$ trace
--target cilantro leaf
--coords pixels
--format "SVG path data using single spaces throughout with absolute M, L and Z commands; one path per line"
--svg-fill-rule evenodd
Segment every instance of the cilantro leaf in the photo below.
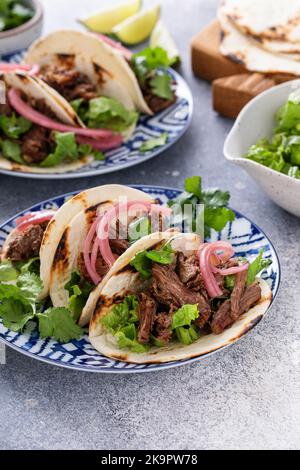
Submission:
M 187 304 L 182 307 L 178 310 L 175 313 L 172 320 L 172 329 L 174 330 L 177 328 L 186 326 L 190 326 L 192 322 L 198 318 L 199 316 L 198 306 L 196 305 L 191 305 Z
M 20 274 L 17 281 L 17 286 L 20 290 L 23 295 L 31 304 L 35 304 L 39 295 L 42 291 L 43 287 L 43 284 L 39 276 L 34 273 L 28 271 Z
M 204 217 L 205 223 L 208 227 L 213 229 L 218 232 L 222 230 L 229 221 L 235 221 L 235 213 L 231 210 L 226 207 L 205 207 L 204 212 Z
M 51 308 L 47 310 L 43 313 L 40 313 L 37 315 L 39 323 L 39 328 L 40 334 L 42 338 L 51 337 L 62 343 L 66 343 L 73 339 L 79 339 L 83 334 L 83 330 L 76 324 L 74 319 L 71 313 L 68 309 L 61 307 L 56 308 Z
M 15 332 L 22 331 L 25 326 L 29 320 L 33 319 L 34 315 L 31 309 L 26 308 L 23 302 L 17 299 L 10 298 L 6 298 L 1 301 L 0 306 L 0 316 L 3 321 L 3 325 L 7 328 Z
M 202 180 L 201 176 L 194 176 L 187 178 L 185 181 L 185 188 L 186 192 L 190 193 L 194 195 L 198 198 L 200 199 L 202 196 Z
M 75 321 L 77 322 L 88 299 L 89 295 L 93 288 L 92 284 L 85 280 L 81 279 L 81 276 L 77 272 L 73 272 L 70 281 L 65 285 L 65 289 L 69 292 L 70 297 L 69 302 L 69 308 L 72 314 Z
M 158 147 L 164 146 L 167 142 L 168 138 L 168 134 L 166 133 L 164 133 L 159 136 L 159 137 L 147 140 L 143 143 L 142 144 L 139 149 L 141 153 L 147 152 L 154 149 Z
M 256 278 L 258 274 L 269 267 L 272 263 L 271 259 L 263 259 L 263 257 L 264 249 L 260 250 L 258 257 L 249 265 L 249 266 L 247 278 L 247 285 L 250 285 L 254 283 Z
M 172 100 L 173 98 L 172 82 L 172 78 L 166 73 L 164 74 L 157 74 L 154 78 L 149 81 L 153 94 L 167 100 Z

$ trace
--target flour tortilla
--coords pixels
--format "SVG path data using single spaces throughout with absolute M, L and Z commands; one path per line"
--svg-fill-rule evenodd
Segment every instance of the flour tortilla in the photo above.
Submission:
M 109 186 L 105 192 L 99 190 L 99 195 L 96 204 L 78 213 L 65 228 L 62 236 L 57 248 L 51 270 L 49 292 L 52 303 L 54 307 L 68 307 L 70 298 L 65 286 L 71 279 L 72 273 L 79 271 L 79 265 L 82 255 L 84 241 L 92 224 L 96 217 L 103 214 L 119 201 L 120 197 L 125 197 L 129 200 L 151 203 L 156 203 L 149 195 L 138 190 L 130 190 L 130 188 L 120 186 L 119 190 L 115 190 L 111 191 L 112 186 Z M 88 324 L 90 319 L 85 310 L 81 317 L 79 322 L 82 327 Z M 102 283 L 97 287 L 101 288 Z
M 224 0 L 221 5 L 221 12 L 229 19 L 240 32 L 256 40 L 259 46 L 275 54 L 284 54 L 287 59 L 296 60 L 300 60 L 299 56 L 300 50 L 300 1 L 298 0 L 263 0 Z
M 289 59 L 282 55 L 276 55 L 263 49 L 254 39 L 244 34 L 229 20 L 227 16 L 223 14 L 219 9 L 218 16 L 223 34 L 220 47 L 220 50 L 222 54 L 240 63 L 244 64 L 249 71 L 253 71 L 272 74 L 281 73 L 299 76 L 300 74 L 300 62 Z
M 76 238 L 72 236 L 69 240 L 69 230 L 67 230 L 73 219 L 80 214 L 88 214 L 94 207 L 109 201 L 117 203 L 120 197 L 127 197 L 129 201 L 136 200 L 153 201 L 151 197 L 136 189 L 120 185 L 104 185 L 84 191 L 73 197 L 64 204 L 57 212 L 55 216 L 50 222 L 44 234 L 43 240 L 40 251 L 41 269 L 40 273 L 44 288 L 40 298 L 42 299 L 48 296 L 51 282 L 51 290 L 56 306 L 65 306 L 66 297 L 61 294 L 62 284 L 59 275 L 59 271 L 64 263 L 67 274 L 61 273 L 62 279 L 71 275 L 75 256 L 77 261 L 77 251 Z M 68 248 L 71 257 L 69 261 L 67 256 L 63 257 L 61 263 L 57 262 L 54 270 L 53 267 L 55 256 L 58 250 L 64 234 L 66 238 L 64 242 Z M 75 232 L 81 240 L 85 233 L 86 225 L 78 226 L 75 224 L 71 226 L 73 235 L 75 229 Z M 55 285 L 58 291 L 56 295 L 54 293 Z M 59 305 L 59 299 L 63 299 L 61 305 Z M 74 251 L 72 248 L 73 243 L 75 243 Z
M 96 85 L 100 95 L 114 98 L 118 100 L 129 110 L 136 109 L 141 112 L 148 114 L 153 114 L 144 99 L 136 77 L 130 66 L 120 52 L 110 46 L 97 36 L 91 33 L 72 30 L 61 30 L 50 34 L 34 43 L 30 48 L 24 59 L 24 63 L 33 65 L 38 63 L 41 67 L 50 63 L 58 65 L 70 63 L 80 71 L 86 74 L 92 81 Z
M 244 315 L 230 328 L 219 335 L 210 334 L 202 336 L 192 345 L 186 346 L 174 341 L 162 348 L 152 347 L 147 353 L 139 354 L 133 353 L 127 350 L 120 350 L 113 335 L 108 332 L 101 324 L 101 320 L 113 307 L 115 295 L 120 300 L 129 293 L 138 292 L 142 287 L 138 275 L 127 265 L 138 252 L 156 247 L 158 243 L 163 244 L 167 242 L 176 243 L 176 248 L 185 252 L 187 239 L 190 243 L 187 250 L 195 250 L 201 242 L 194 234 L 183 234 L 175 236 L 168 234 L 152 234 L 133 245 L 117 262 L 114 267 L 114 272 L 109 273 L 105 283 L 97 298 L 97 304 L 93 300 L 94 311 L 89 330 L 89 338 L 91 343 L 97 351 L 106 356 L 117 360 L 140 364 L 153 363 L 162 363 L 181 360 L 185 360 L 210 353 L 226 346 L 236 341 L 254 327 L 263 317 L 271 303 L 272 295 L 270 288 L 265 281 L 259 280 L 262 290 L 262 296 L 261 301 Z
M 223 0 L 221 4 L 221 8 L 224 14 L 230 18 L 234 23 L 244 34 L 259 37 L 290 42 L 300 42 L 300 0 Z

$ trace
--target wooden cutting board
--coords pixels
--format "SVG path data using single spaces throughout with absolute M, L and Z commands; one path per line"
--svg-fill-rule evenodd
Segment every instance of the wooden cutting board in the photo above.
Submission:
M 276 85 L 296 78 L 295 76 L 284 74 L 278 74 L 268 75 L 257 73 L 249 73 L 244 66 L 222 55 L 219 51 L 220 40 L 222 32 L 219 23 L 216 19 L 192 39 L 191 47 L 192 63 L 193 72 L 199 77 L 208 81 L 213 82 L 213 107 L 219 113 L 228 117 L 235 118 L 246 104 L 254 97 L 263 91 Z

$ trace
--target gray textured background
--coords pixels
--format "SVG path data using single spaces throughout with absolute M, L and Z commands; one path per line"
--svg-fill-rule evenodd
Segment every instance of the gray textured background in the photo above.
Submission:
M 189 131 L 176 146 L 156 159 L 130 170 L 101 177 L 53 182 L 24 180 L 0 175 L 0 222 L 37 201 L 68 191 L 82 189 L 104 183 L 146 183 L 182 187 L 184 178 L 193 174 L 201 174 L 207 186 L 217 186 L 230 189 L 232 196 L 232 206 L 248 215 L 270 236 L 280 256 L 283 274 L 281 291 L 275 306 L 258 328 L 232 347 L 192 365 L 168 371 L 143 375 L 121 376 L 94 375 L 56 368 L 28 358 L 8 349 L 6 366 L 0 366 L 0 448 L 7 449 L 136 449 L 291 448 L 300 448 L 300 381 L 299 377 L 300 351 L 299 347 L 300 327 L 299 303 L 300 299 L 299 258 L 300 221 L 275 206 L 249 177 L 238 168 L 226 163 L 222 155 L 222 144 L 233 122 L 217 116 L 211 109 L 211 91 L 209 85 L 193 77 L 190 66 L 189 47 L 190 38 L 214 17 L 217 2 L 213 0 L 163 0 L 163 16 L 179 45 L 183 58 L 182 73 L 192 88 L 195 101 L 195 114 Z M 74 16 L 92 11 L 106 1 L 90 0 L 86 9 L 82 0 L 45 0 L 47 30 L 74 24 Z

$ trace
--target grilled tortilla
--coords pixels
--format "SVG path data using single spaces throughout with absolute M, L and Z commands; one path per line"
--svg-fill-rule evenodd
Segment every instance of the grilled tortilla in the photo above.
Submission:
M 89 336 L 91 343 L 97 351 L 104 355 L 117 360 L 140 364 L 151 363 L 161 363 L 189 359 L 210 353 L 226 346 L 236 341 L 258 323 L 268 309 L 272 296 L 271 291 L 267 283 L 261 280 L 258 281 L 261 289 L 261 297 L 258 303 L 245 314 L 241 315 L 239 319 L 229 328 L 217 335 L 213 334 L 201 334 L 198 340 L 189 345 L 185 345 L 173 340 L 164 346 L 160 347 L 152 345 L 147 352 L 137 353 L 127 349 L 120 349 L 115 336 L 106 329 L 102 322 L 106 315 L 112 312 L 113 307 L 123 301 L 127 295 L 138 294 L 146 289 L 147 284 L 133 268 L 130 264 L 136 254 L 144 251 L 162 248 L 166 243 L 170 243 L 174 250 L 189 255 L 197 249 L 201 241 L 197 235 L 191 234 L 181 234 L 157 233 L 146 237 L 137 242 L 120 257 L 106 277 L 102 285 L 97 287 L 88 300 L 85 310 L 93 315 L 90 323 Z

